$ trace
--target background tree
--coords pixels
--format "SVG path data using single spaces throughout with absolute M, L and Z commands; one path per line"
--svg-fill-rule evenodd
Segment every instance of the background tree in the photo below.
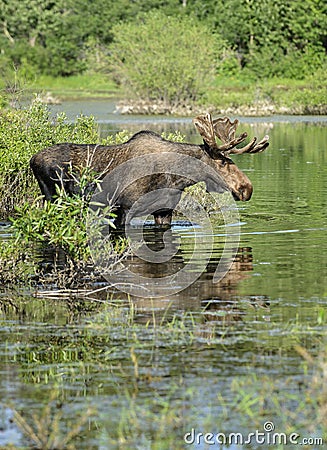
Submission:
M 1 8 L 1 19 L 3 27 L 3 33 L 0 40 L 1 54 L 6 57 L 17 67 L 22 66 L 31 68 L 31 72 L 36 72 L 55 75 L 67 75 L 83 71 L 83 63 L 81 63 L 81 43 L 83 39 L 83 30 L 77 16 L 70 7 L 69 2 L 62 0 L 53 1 L 49 0 L 0 0 Z
M 317 68 L 322 66 L 323 62 L 326 58 L 327 38 L 327 9 L 326 2 L 322 0 L 308 0 L 301 2 L 294 0 L 287 1 L 281 0 L 200 0 L 187 4 L 188 12 L 196 15 L 202 19 L 210 22 L 215 30 L 219 30 L 222 36 L 237 53 L 243 67 L 247 67 L 256 77 L 284 76 L 292 78 L 301 78 L 308 73 L 314 73 Z
M 216 71 L 218 56 L 226 46 L 223 40 L 212 32 L 209 27 L 189 17 L 170 17 L 158 11 L 152 11 L 144 15 L 139 16 L 132 22 L 126 22 L 115 25 L 112 29 L 113 37 L 113 42 L 110 47 L 110 64 L 116 80 L 122 85 L 130 96 L 136 96 L 149 101 L 159 100 L 169 105 L 175 105 L 185 102 L 196 101 L 205 93 Z
M 157 19 L 165 22 L 165 17 L 182 21 L 188 17 L 205 29 L 210 29 L 220 38 L 215 51 L 219 53 L 222 40 L 228 42 L 229 55 L 237 55 L 239 65 L 245 69 L 245 73 L 256 78 L 280 76 L 300 78 L 311 74 L 326 64 L 327 32 L 327 5 L 325 0 L 287 0 L 136 0 L 132 2 L 128 0 L 0 0 L 0 70 L 2 75 L 14 66 L 23 69 L 27 75 L 44 74 L 66 76 L 81 73 L 90 68 L 97 59 L 96 71 L 101 65 L 103 55 L 108 54 L 108 47 L 112 41 L 117 23 L 130 23 L 131 27 L 136 26 L 136 18 L 138 14 L 161 12 Z M 183 58 L 184 65 L 190 64 L 189 60 Z M 92 58 L 92 52 L 99 57 Z

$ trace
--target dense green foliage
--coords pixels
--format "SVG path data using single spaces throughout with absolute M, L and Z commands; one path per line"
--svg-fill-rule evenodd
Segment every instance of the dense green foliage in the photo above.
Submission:
M 12 238 L 3 242 L 0 248 L 0 265 L 1 273 L 0 280 L 2 284 L 10 284 L 29 283 L 35 281 L 41 281 L 55 270 L 56 274 L 55 280 L 58 287 L 61 282 L 62 287 L 68 287 L 70 278 L 66 273 L 73 272 L 69 275 L 74 275 L 74 269 L 82 272 L 91 258 L 89 248 L 87 244 L 86 221 L 88 210 L 88 203 L 81 197 L 67 197 L 64 192 L 58 192 L 58 197 L 55 203 L 45 202 L 41 208 L 39 198 L 32 203 L 27 202 L 23 205 L 16 208 L 15 217 L 11 218 L 12 228 Z M 44 267 L 42 263 L 43 255 L 47 249 L 48 255 L 48 264 Z M 49 265 L 52 259 L 53 266 Z M 48 282 L 52 282 L 51 278 Z
M 192 6 L 195 14 L 201 15 L 212 23 L 213 28 L 219 30 L 224 38 L 236 52 L 242 67 L 258 78 L 276 76 L 286 76 L 290 78 L 302 78 L 308 74 L 312 74 L 324 62 L 327 40 L 326 31 L 327 17 L 326 3 L 322 0 L 308 0 L 301 2 L 294 0 L 286 2 L 282 0 L 236 0 L 222 1 L 203 0 L 192 2 Z
M 139 17 L 135 22 L 121 23 L 113 27 L 114 42 L 111 46 L 111 60 L 110 64 L 114 67 L 116 79 L 124 86 L 129 95 L 133 94 L 146 100 L 159 100 L 171 105 L 181 102 L 197 100 L 205 92 L 213 78 L 217 63 L 217 53 L 222 53 L 224 46 L 222 39 L 212 33 L 209 28 L 190 18 L 170 17 L 158 12 L 152 12 L 143 17 Z
M 27 203 L 15 209 L 15 218 L 12 219 L 12 224 L 17 242 L 36 243 L 45 243 L 56 248 L 61 248 L 67 256 L 73 260 L 87 259 L 90 255 L 88 247 L 86 244 L 87 240 L 86 222 L 88 210 L 88 201 L 81 196 L 69 197 L 64 191 L 58 192 L 58 197 L 55 202 L 45 202 L 42 208 L 38 199 L 31 204 Z
M 0 213 L 2 218 L 12 212 L 14 205 L 23 204 L 29 198 L 38 192 L 38 187 L 29 167 L 29 161 L 32 155 L 43 148 L 59 142 L 72 141 L 82 143 L 90 143 L 99 141 L 98 130 L 94 118 L 82 116 L 72 125 L 68 123 L 64 113 L 57 116 L 54 123 L 47 108 L 36 100 L 26 110 L 3 110 L 0 116 L 0 153 L 1 157 L 0 170 Z
M 60 0 L 56 2 L 36 0 L 0 0 L 0 69 L 4 78 L 9 82 L 14 66 L 29 80 L 38 75 L 66 76 L 86 72 L 111 71 L 110 46 L 114 38 L 116 53 L 120 50 L 125 56 L 128 43 L 131 51 L 136 43 L 135 56 L 140 57 L 135 76 L 141 76 L 146 68 L 140 69 L 141 63 L 151 63 L 152 74 L 154 59 L 162 72 L 167 62 L 174 61 L 176 66 L 173 72 L 170 66 L 166 76 L 184 75 L 185 66 L 189 66 L 187 76 L 194 75 L 193 65 L 198 62 L 198 69 L 204 73 L 206 66 L 201 67 L 206 52 L 208 58 L 214 54 L 219 55 L 212 62 L 219 74 L 222 69 L 231 74 L 244 70 L 249 76 L 257 78 L 279 76 L 300 79 L 326 65 L 327 27 L 327 6 L 323 0 L 290 1 L 276 0 L 208 0 L 180 1 L 174 0 L 158 1 L 140 0 L 136 2 L 107 0 Z M 219 39 L 208 39 L 207 49 L 203 49 L 202 39 L 209 32 Z M 146 57 L 141 55 L 138 46 L 143 41 Z M 179 24 L 180 48 L 177 39 L 174 29 Z M 186 45 L 194 47 L 194 52 L 187 51 L 183 54 Z M 198 43 L 197 34 L 202 29 L 202 37 Z M 152 21 L 155 16 L 158 21 L 155 27 Z M 225 65 L 221 66 L 219 60 L 223 57 Z M 144 82 L 150 79 L 149 71 Z M 118 30 L 124 32 L 117 37 Z M 169 79 L 169 86 L 175 80 Z M 199 44 L 199 52 L 194 53 Z M 140 18 L 139 14 L 143 14 L 144 20 Z M 145 30 L 147 22 L 150 29 Z M 221 42 L 227 42 L 223 48 Z
M 113 229 L 113 214 L 109 206 L 101 211 L 101 217 L 90 209 L 90 195 L 69 197 L 63 190 L 59 190 L 55 202 L 45 202 L 42 208 L 40 204 L 40 198 L 36 198 L 32 203 L 28 202 L 15 208 L 15 215 L 11 219 L 11 239 L 4 241 L 0 247 L 0 280 L 2 284 L 35 283 L 54 283 L 59 287 L 79 286 L 95 277 L 91 251 L 88 243 L 90 238 L 99 238 L 103 224 Z M 117 262 L 128 247 L 128 241 L 124 238 L 119 236 L 114 239 L 110 234 L 110 239 L 104 240 L 101 234 L 101 250 L 106 256 L 110 255 L 110 262 L 112 266 Z M 91 180 L 94 181 L 94 174 L 88 166 L 82 173 L 79 183 L 82 190 L 88 186 Z M 44 254 L 47 261 L 44 267 L 43 261 Z M 104 213 L 107 217 L 104 223 Z

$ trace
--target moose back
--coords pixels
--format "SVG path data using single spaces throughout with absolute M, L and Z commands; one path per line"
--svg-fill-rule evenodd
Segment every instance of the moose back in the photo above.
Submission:
M 104 193 L 98 195 L 98 200 L 115 207 L 116 225 L 123 225 L 132 208 L 134 217 L 152 213 L 157 225 L 170 225 L 173 212 L 185 188 L 197 182 L 204 181 L 208 192 L 231 192 L 236 200 L 248 201 L 251 197 L 253 188 L 250 180 L 236 165 L 230 158 L 229 154 L 252 153 L 262 152 L 269 144 L 267 135 L 258 144 L 255 137 L 246 147 L 235 148 L 247 138 L 247 132 L 235 137 L 238 121 L 231 122 L 228 117 L 212 120 L 210 113 L 195 118 L 194 123 L 203 139 L 203 144 L 198 145 L 168 141 L 151 131 L 141 131 L 132 136 L 128 141 L 122 144 L 108 146 L 67 143 L 57 144 L 40 151 L 31 158 L 30 165 L 40 187 L 42 193 L 47 201 L 55 201 L 58 186 L 71 195 L 80 193 L 79 180 L 82 169 L 89 166 L 96 175 L 97 179 L 103 179 Z M 216 138 L 223 143 L 218 145 Z

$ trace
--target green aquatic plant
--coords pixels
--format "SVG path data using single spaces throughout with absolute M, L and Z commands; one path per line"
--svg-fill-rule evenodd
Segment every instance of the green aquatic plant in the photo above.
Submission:
M 101 210 L 102 217 L 98 219 L 97 214 L 90 209 L 91 190 L 88 194 L 88 186 L 99 182 L 90 168 L 86 167 L 81 170 L 81 175 L 78 181 L 80 191 L 86 195 L 68 196 L 64 190 L 58 189 L 56 198 L 54 202 L 45 201 L 43 205 L 41 197 L 36 198 L 32 203 L 27 202 L 15 209 L 15 214 L 11 219 L 12 238 L 4 242 L 0 249 L 0 265 L 2 269 L 0 278 L 3 283 L 32 282 L 33 280 L 38 282 L 53 283 L 59 288 L 69 288 L 80 284 L 79 280 L 85 277 L 91 282 L 94 267 L 90 248 L 88 244 L 91 237 L 88 223 L 91 214 L 93 220 L 92 233 L 100 233 L 106 216 L 105 224 L 110 228 L 114 229 L 113 220 L 114 216 L 109 206 Z M 115 264 L 128 248 L 128 240 L 119 236 L 115 239 L 101 240 L 103 252 L 110 256 L 111 265 Z M 49 269 L 50 260 L 46 265 L 42 264 L 42 255 L 46 249 L 52 250 L 53 260 Z
M 19 368 L 20 378 L 29 391 L 35 389 L 32 405 L 22 402 L 22 407 L 14 406 L 35 431 L 35 426 L 31 411 L 39 410 L 36 414 L 38 421 L 44 404 L 49 402 L 49 389 L 60 387 L 62 407 L 55 408 L 51 404 L 49 434 L 56 419 L 56 413 L 64 411 L 57 436 L 63 436 L 78 423 L 80 416 L 76 411 L 76 401 L 85 412 L 90 402 L 100 405 L 95 419 L 67 444 L 79 448 L 80 438 L 87 447 L 91 441 L 105 448 L 151 448 L 160 450 L 185 448 L 183 437 L 191 428 L 202 426 L 197 430 L 230 433 L 236 430 L 245 435 L 257 429 L 263 432 L 263 424 L 269 421 L 274 423 L 277 433 L 297 433 L 303 436 L 319 438 L 326 433 L 326 345 L 321 326 L 321 313 L 317 310 L 314 348 L 308 341 L 306 330 L 298 328 L 302 343 L 288 346 L 270 347 L 265 340 L 277 326 L 269 327 L 259 339 L 249 336 L 246 318 L 250 316 L 252 327 L 255 319 L 264 330 L 264 322 L 251 312 L 253 308 L 244 306 L 243 322 L 223 323 L 219 314 L 208 316 L 207 308 L 182 312 L 174 307 L 150 302 L 146 305 L 137 301 L 116 301 L 107 296 L 107 300 L 97 302 L 40 298 L 19 298 L 14 294 L 6 318 L 12 323 L 24 314 L 25 323 L 35 323 L 28 333 L 13 333 L 9 327 L 6 335 L 8 359 Z M 251 352 L 251 358 L 245 357 L 241 372 L 229 377 L 221 373 L 224 367 L 219 358 L 231 358 L 230 364 L 234 364 L 235 348 L 240 348 L 243 356 Z M 275 375 L 289 357 L 294 362 L 279 379 Z M 278 334 L 289 331 L 289 324 L 279 323 Z M 263 364 L 273 364 L 271 371 L 266 371 Z M 204 391 L 208 394 L 202 409 Z
M 81 195 L 69 196 L 64 189 L 57 189 L 57 195 L 54 202 L 45 201 L 42 207 L 41 197 L 36 198 L 32 203 L 26 203 L 15 209 L 15 215 L 11 220 L 15 238 L 17 242 L 34 243 L 44 243 L 55 248 L 59 248 L 63 250 L 67 258 L 73 261 L 86 260 L 90 257 L 90 251 L 87 244 L 88 240 L 87 231 L 87 220 L 90 210 L 89 205 L 92 194 L 92 190 L 88 193 L 88 188 L 91 183 L 95 185 L 99 183 L 92 169 L 88 166 L 81 169 L 80 179 L 76 180 Z M 106 211 L 109 217 L 114 217 L 110 211 Z M 112 222 L 108 221 L 109 225 L 113 226 Z
M 44 207 L 40 207 L 37 200 L 31 204 L 26 204 L 16 210 L 16 216 L 12 219 L 13 237 L 11 241 L 5 243 L 4 248 L 0 253 L 0 263 L 3 269 L 8 269 L 3 273 L 4 281 L 8 277 L 6 282 L 14 282 L 19 277 L 24 281 L 55 285 L 59 289 L 66 289 L 79 287 L 101 278 L 101 274 L 95 274 L 95 269 L 89 245 L 90 234 L 87 227 L 88 219 L 90 212 L 88 203 L 85 198 L 78 196 L 69 197 L 64 191 L 60 192 L 55 202 L 45 202 Z M 101 250 L 111 262 L 109 269 L 115 265 L 128 250 L 128 240 L 120 236 L 113 238 L 102 240 Z M 45 249 L 51 250 L 53 259 L 44 266 L 41 256 Z M 112 214 L 108 207 L 107 216 L 107 223 L 109 227 L 114 227 L 111 220 Z M 93 225 L 93 233 L 101 233 L 101 228 L 97 231 L 97 227 Z M 20 263 L 16 269 L 15 264 Z M 99 221 L 99 225 L 104 223 Z
M 39 413 L 31 413 L 27 415 L 21 413 L 14 407 L 9 406 L 13 411 L 13 419 L 15 423 L 22 432 L 33 444 L 33 448 L 43 450 L 73 450 L 76 448 L 72 441 L 80 434 L 81 430 L 89 421 L 91 417 L 95 416 L 96 412 L 94 408 L 88 408 L 84 411 L 81 411 L 77 418 L 70 425 L 68 429 L 62 431 L 63 404 L 59 400 L 59 395 L 58 390 L 54 389 L 49 396 L 48 401 Z

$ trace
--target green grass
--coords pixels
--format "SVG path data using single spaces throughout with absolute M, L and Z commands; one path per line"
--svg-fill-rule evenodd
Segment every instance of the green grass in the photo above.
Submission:
M 277 78 L 261 80 L 253 80 L 243 76 L 217 77 L 214 84 L 211 89 L 207 94 L 207 102 L 220 108 L 239 108 L 260 105 L 272 108 L 272 112 L 276 113 L 303 114 L 325 114 L 327 110 L 327 78 L 322 70 L 315 77 L 311 77 L 304 80 L 284 79 Z
M 205 96 L 199 101 L 195 108 L 209 108 L 217 111 L 231 109 L 225 113 L 246 114 L 249 107 L 256 107 L 259 113 L 266 108 L 267 112 L 273 113 L 302 114 L 327 114 L 327 78 L 324 70 L 320 70 L 314 76 L 301 80 L 287 79 L 283 78 L 257 79 L 252 78 L 247 74 L 242 72 L 228 76 L 224 75 L 217 75 L 214 81 L 208 89 Z M 88 73 L 67 77 L 54 77 L 43 75 L 37 76 L 33 79 L 26 80 L 18 73 L 14 74 L 10 83 L 5 85 L 5 80 L 0 81 L 0 87 L 3 93 L 3 97 L 7 97 L 21 95 L 29 97 L 33 93 L 45 94 L 50 93 L 53 97 L 62 101 L 66 100 L 98 98 L 123 98 L 123 91 L 113 80 L 110 76 L 102 73 Z
M 283 107 L 293 109 L 295 113 L 302 109 L 310 109 L 310 105 L 327 105 L 327 80 L 323 80 L 323 73 L 319 78 L 302 80 L 279 79 L 253 80 L 243 75 L 227 77 L 217 76 L 203 101 L 208 104 L 222 108 L 248 106 L 260 103 L 272 104 L 279 108 Z M 29 84 L 27 90 L 31 92 L 48 92 L 62 100 L 96 98 L 118 98 L 122 96 L 122 92 L 110 77 L 102 74 L 85 74 L 68 77 L 62 77 L 56 78 L 44 75 L 37 78 L 33 83 Z
M 57 96 L 61 99 L 71 99 L 107 97 L 111 98 L 119 95 L 119 89 L 115 83 L 107 76 L 103 74 L 83 74 L 67 77 L 54 77 L 43 75 L 39 76 L 30 84 L 28 86 L 28 91 L 46 92 L 50 91 L 53 95 Z

